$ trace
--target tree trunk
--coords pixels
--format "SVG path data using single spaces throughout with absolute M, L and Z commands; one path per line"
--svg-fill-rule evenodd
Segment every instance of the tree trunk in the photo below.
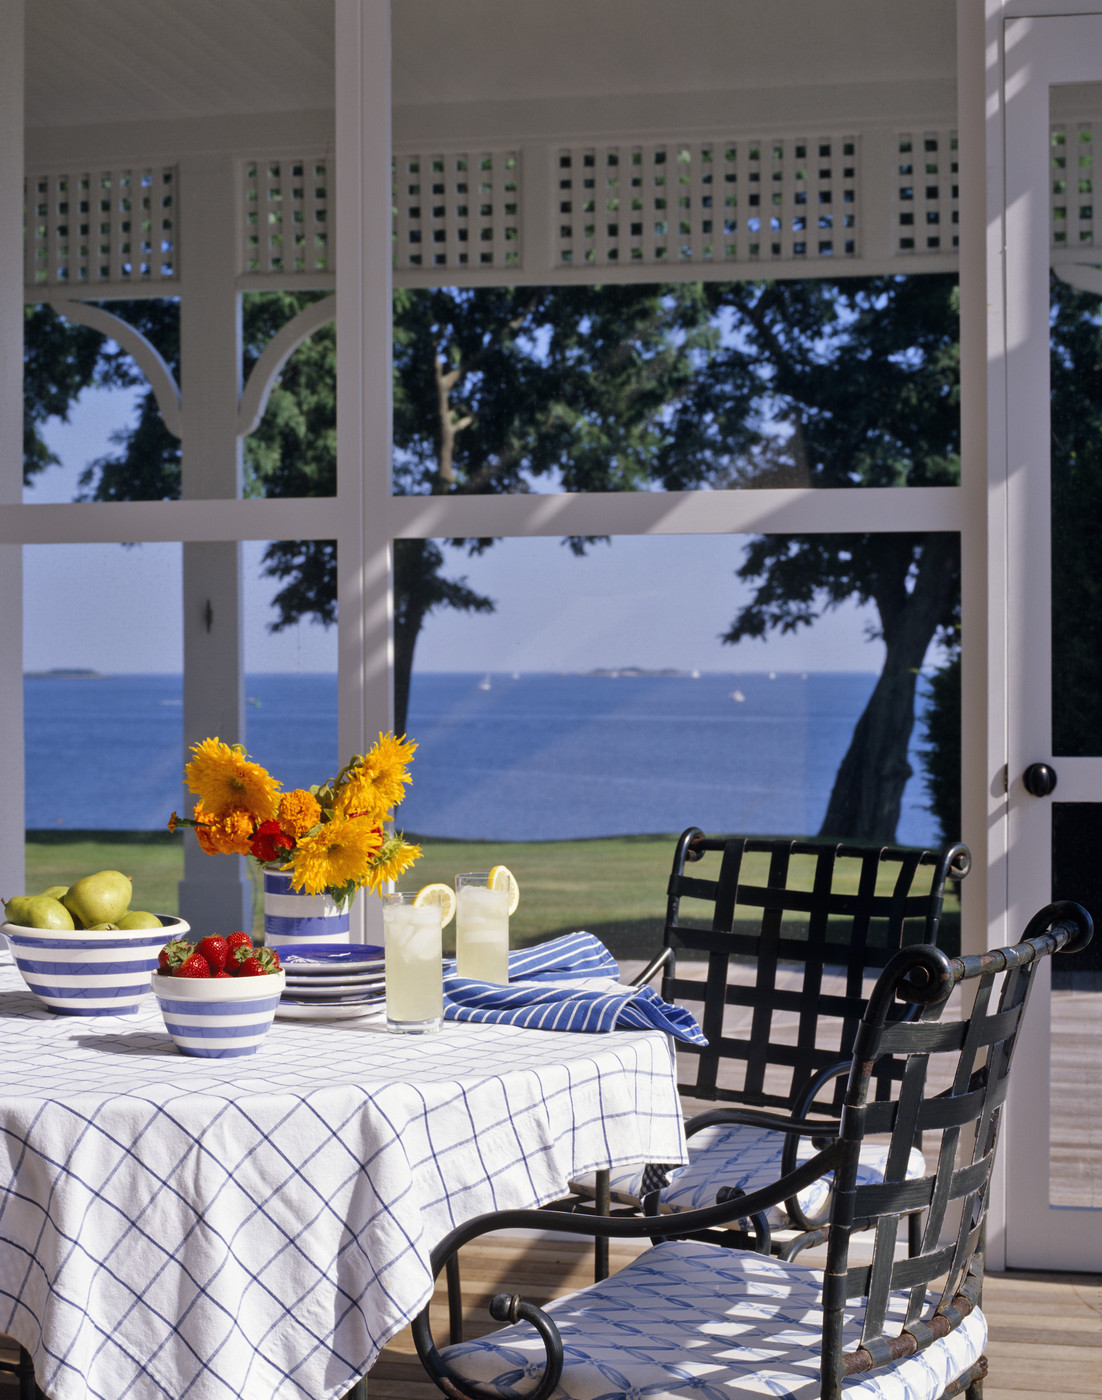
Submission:
M 884 625 L 886 655 L 883 670 L 855 730 L 837 774 L 819 835 L 836 839 L 889 844 L 895 842 L 904 788 L 913 771 L 906 755 L 914 725 L 915 696 L 920 669 L 937 628 L 946 615 L 956 583 L 955 554 L 958 547 L 955 535 L 928 535 L 912 591 L 890 626 Z
M 394 670 L 393 674 L 394 694 L 394 733 L 400 736 L 406 733 L 412 669 L 417 638 L 423 623 L 423 614 L 414 621 L 407 618 L 401 624 L 396 620 L 394 631 Z

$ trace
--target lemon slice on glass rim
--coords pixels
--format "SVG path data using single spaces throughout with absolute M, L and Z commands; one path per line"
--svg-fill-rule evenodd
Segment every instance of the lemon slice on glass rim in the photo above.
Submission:
M 496 889 L 505 889 L 509 891 L 509 907 L 508 912 L 511 916 L 519 905 L 519 886 L 515 877 L 507 867 L 499 864 L 492 867 L 488 875 L 487 883 L 489 888 Z
M 446 926 L 454 916 L 456 907 L 456 895 L 451 887 L 443 883 L 431 883 L 420 889 L 416 894 L 413 901 L 415 907 L 437 904 L 441 907 L 441 927 Z

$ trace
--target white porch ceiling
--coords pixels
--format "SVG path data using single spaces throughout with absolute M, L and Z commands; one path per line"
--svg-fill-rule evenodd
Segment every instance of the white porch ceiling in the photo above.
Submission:
M 700 0 L 393 0 L 394 98 L 398 109 L 506 102 L 568 103 L 598 98 L 805 88 L 856 90 L 868 85 L 933 84 L 952 92 L 955 69 L 955 0 Z M 331 109 L 333 74 L 333 0 L 33 0 L 27 6 L 26 124 L 32 130 Z

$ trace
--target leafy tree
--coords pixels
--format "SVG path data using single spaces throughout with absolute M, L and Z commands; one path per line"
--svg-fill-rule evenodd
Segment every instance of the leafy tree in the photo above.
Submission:
M 929 799 L 928 809 L 935 817 L 943 841 L 962 840 L 961 765 L 962 743 L 961 716 L 961 660 L 958 645 L 946 663 L 933 672 L 928 681 L 928 696 L 923 722 L 927 746 L 920 750 L 925 770 L 924 786 Z
M 693 460 L 710 457 L 713 481 L 752 487 L 783 484 L 823 487 L 940 485 L 959 479 L 959 382 L 958 307 L 955 277 L 929 276 L 834 281 L 715 284 L 706 289 L 713 314 L 728 321 L 727 342 L 679 405 L 663 458 L 666 481 L 680 484 L 691 476 Z M 771 631 L 794 632 L 850 597 L 875 606 L 886 653 L 884 666 L 835 779 L 820 833 L 864 840 L 893 841 L 910 766 L 906 755 L 914 721 L 916 681 L 931 640 L 955 627 L 959 613 L 959 552 L 956 536 L 926 533 L 765 536 L 753 540 L 737 576 L 757 586 L 723 638 L 731 643 Z
M 536 478 L 548 478 L 565 491 L 644 488 L 655 474 L 669 405 L 691 384 L 697 357 L 717 341 L 698 286 L 652 286 L 399 291 L 394 308 L 395 490 L 408 494 L 525 492 Z M 318 331 L 287 361 L 262 423 L 246 445 L 246 492 L 291 497 L 333 494 L 336 481 L 335 333 L 331 325 Z M 494 603 L 445 572 L 445 552 L 433 541 L 398 541 L 395 551 L 395 700 L 397 728 L 404 729 L 415 642 L 427 616 L 439 606 L 490 612 Z M 97 499 L 161 499 L 180 495 L 180 445 L 163 429 L 151 394 L 144 395 L 134 427 L 116 436 L 120 451 L 92 463 L 80 480 L 86 497 Z M 336 618 L 336 549 L 334 541 L 275 541 L 265 553 L 266 572 L 282 584 L 274 596 L 276 631 L 309 617 L 329 626 Z M 274 333 L 312 297 L 279 293 L 246 297 L 242 314 L 247 371 Z M 178 373 L 178 332 L 174 307 L 156 301 L 110 306 L 147 335 Z M 104 354 L 95 369 L 121 383 L 137 382 L 133 368 Z M 477 554 L 493 543 L 485 539 L 451 543 Z M 569 545 L 582 553 L 589 541 L 576 539 Z
M 41 470 L 59 461 L 48 448 L 41 434 L 42 425 L 53 416 L 67 420 L 71 405 L 83 391 L 94 385 L 120 385 L 127 382 L 129 357 L 106 349 L 99 333 L 89 328 L 63 321 L 45 305 L 25 306 L 23 396 L 24 483 L 29 483 Z

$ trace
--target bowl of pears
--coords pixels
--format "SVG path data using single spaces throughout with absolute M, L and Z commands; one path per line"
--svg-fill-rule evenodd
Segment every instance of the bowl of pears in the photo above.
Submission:
M 113 869 L 89 873 L 69 886 L 54 886 L 38 894 L 14 896 L 3 901 L 5 921 L 0 927 L 9 942 L 17 966 L 25 982 L 42 1004 L 55 1013 L 91 1016 L 132 1014 L 151 989 L 150 977 L 164 942 L 187 934 L 190 925 L 176 916 L 154 914 L 134 906 L 131 878 Z

